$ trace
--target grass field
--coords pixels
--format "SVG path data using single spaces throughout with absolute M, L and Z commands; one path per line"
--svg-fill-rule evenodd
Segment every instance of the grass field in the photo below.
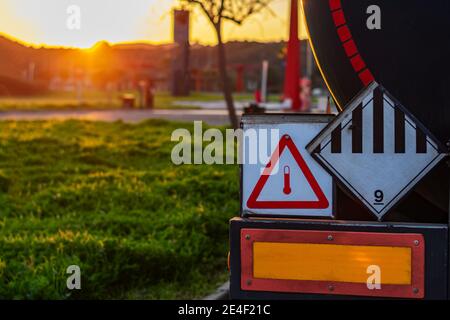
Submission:
M 111 123 L 72 121 L 60 122 L 0 122 L 0 298 L 56 299 L 99 298 L 144 298 L 149 299 L 202 297 L 227 279 L 226 260 L 228 245 L 228 219 L 238 213 L 238 170 L 236 166 L 173 165 L 170 160 L 172 145 L 170 135 L 173 129 L 183 126 L 191 129 L 191 125 L 155 120 L 133 125 L 119 122 Z M 74 264 L 81 266 L 82 290 L 69 291 L 66 287 L 66 267 Z
M 81 102 L 77 98 L 76 93 L 68 92 L 51 93 L 39 96 L 25 97 L 0 97 L 0 111 L 9 110 L 56 110 L 79 109 L 117 109 L 122 107 L 121 98 L 122 93 L 115 94 L 109 98 L 105 92 L 94 91 L 92 92 L 86 92 Z M 199 101 L 203 102 L 212 101 L 223 100 L 223 96 L 219 93 L 205 93 L 193 92 L 190 96 L 184 97 L 173 97 L 168 93 L 161 92 L 156 93 L 154 102 L 156 109 L 175 109 L 185 108 L 194 109 L 198 108 L 194 102 Z M 252 100 L 252 94 L 235 94 L 234 96 L 236 101 Z M 193 105 L 179 106 L 173 104 L 177 101 L 189 102 L 192 101 Z M 137 98 L 137 92 L 133 92 Z

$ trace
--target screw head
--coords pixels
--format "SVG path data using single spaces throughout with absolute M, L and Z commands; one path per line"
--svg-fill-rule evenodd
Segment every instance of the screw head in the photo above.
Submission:
M 332 292 L 333 290 L 334 292 L 334 288 L 335 289 L 333 285 L 329 285 L 328 288 L 328 290 Z
M 248 240 L 250 240 L 251 236 L 250 238 L 250 235 L 246 234 L 248 235 L 245 235 L 245 239 Z
M 327 240 L 330 241 L 334 240 L 334 237 L 332 235 L 328 235 Z
M 284 135 L 285 140 L 286 139 L 290 139 L 290 136 L 286 134 L 287 135 Z
M 413 292 L 414 294 L 418 294 L 419 293 L 419 289 L 417 288 L 413 288 Z
M 420 240 L 414 240 L 414 242 L 413 242 L 415 246 L 418 246 L 420 242 L 418 241 Z
M 248 279 L 246 282 L 247 285 L 251 285 L 252 284 L 252 280 Z

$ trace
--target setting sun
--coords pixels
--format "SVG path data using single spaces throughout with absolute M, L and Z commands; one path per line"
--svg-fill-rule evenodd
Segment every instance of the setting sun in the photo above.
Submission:
M 29 44 L 35 45 L 58 46 L 89 48 L 102 39 L 112 43 L 135 42 L 167 43 L 171 41 L 172 35 L 172 24 L 171 9 L 178 4 L 176 0 L 135 0 L 131 1 L 117 0 L 44 0 L 40 1 L 28 0 L 2 0 L 0 4 L 0 33 Z M 234 40 L 278 41 L 286 39 L 287 35 L 288 9 L 288 0 L 275 0 L 271 6 L 271 10 L 261 13 L 250 19 L 242 26 L 237 26 L 230 23 L 225 24 L 225 40 Z M 206 44 L 216 43 L 214 34 L 205 18 L 199 12 L 195 12 L 192 18 L 191 41 Z M 66 25 L 71 14 L 67 9 L 72 6 L 77 6 L 80 11 L 80 29 L 71 29 Z

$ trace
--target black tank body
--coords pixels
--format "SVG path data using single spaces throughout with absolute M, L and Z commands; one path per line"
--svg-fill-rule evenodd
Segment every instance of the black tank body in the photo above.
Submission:
M 420 121 L 443 145 L 450 140 L 450 0 L 303 0 L 303 8 L 314 53 L 328 86 L 339 106 L 343 107 L 373 79 L 381 84 Z M 396 208 L 400 220 L 407 216 L 413 221 L 441 222 L 447 220 L 449 201 L 449 170 L 444 162 L 436 168 Z M 376 25 L 371 17 L 379 19 L 380 25 Z

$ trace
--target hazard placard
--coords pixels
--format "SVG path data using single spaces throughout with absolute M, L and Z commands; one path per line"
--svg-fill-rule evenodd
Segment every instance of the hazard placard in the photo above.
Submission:
M 373 82 L 369 87 L 357 96 L 307 147 L 308 151 L 362 202 L 373 213 L 380 219 L 390 210 L 432 169 L 446 156 L 445 149 L 417 119 L 390 94 L 381 86 Z
M 243 215 L 288 216 L 312 216 L 331 217 L 333 213 L 333 183 L 332 178 L 311 156 L 306 150 L 306 146 L 334 117 L 327 115 L 294 115 L 268 114 L 266 115 L 245 115 L 242 120 L 244 133 L 243 144 L 242 187 L 242 211 Z

